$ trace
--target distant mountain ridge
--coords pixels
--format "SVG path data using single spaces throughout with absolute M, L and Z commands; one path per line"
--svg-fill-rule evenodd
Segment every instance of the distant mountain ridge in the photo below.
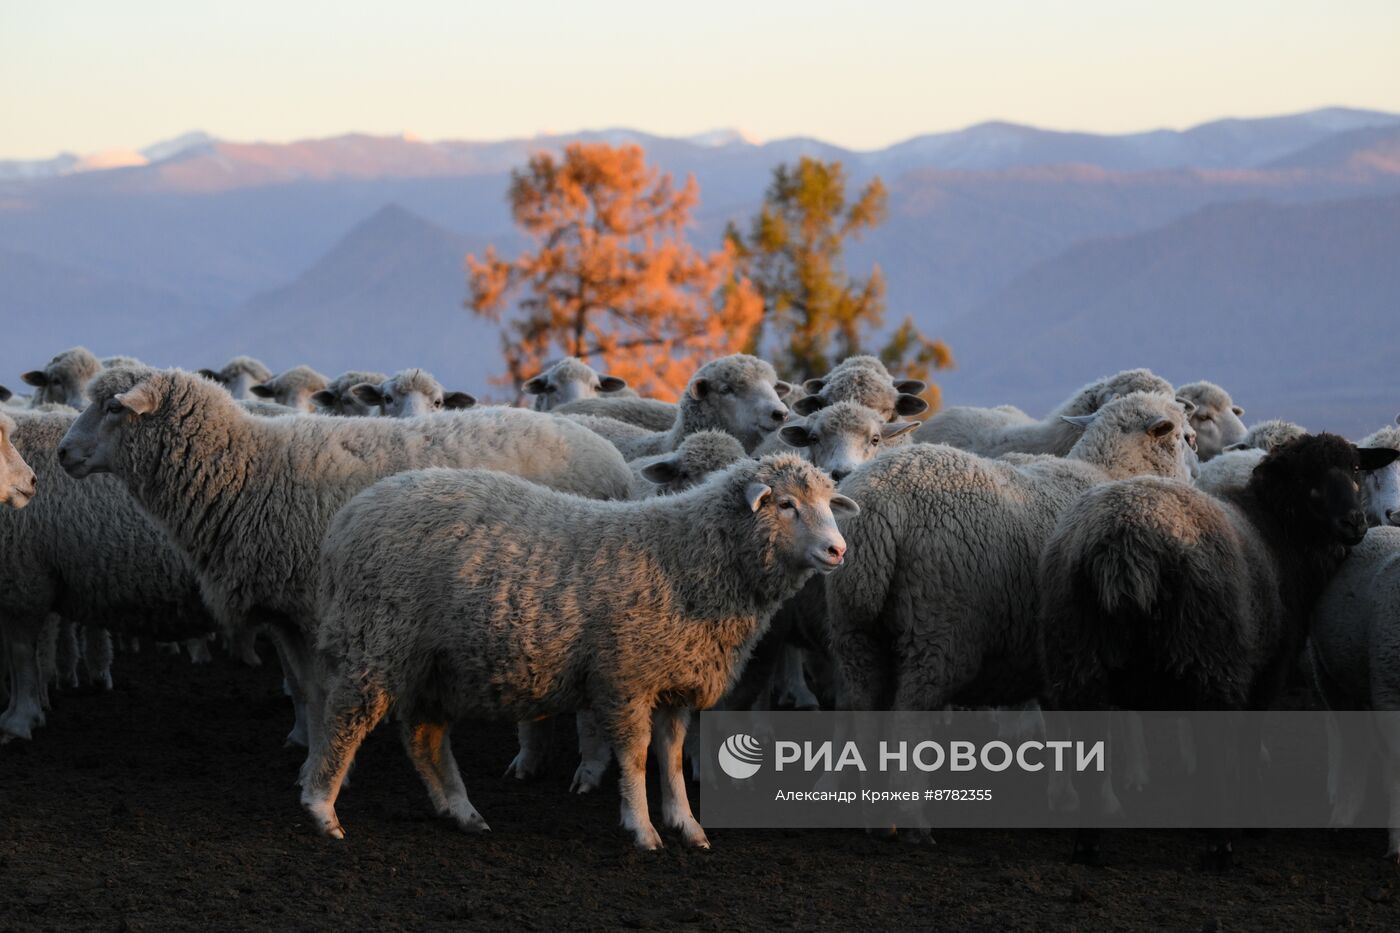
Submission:
M 463 256 L 493 243 L 507 256 L 523 245 L 505 200 L 510 172 L 535 151 L 579 139 L 639 143 L 657 168 L 698 181 L 702 197 L 690 236 L 703 249 L 718 244 L 725 223 L 752 218 L 776 164 L 807 155 L 843 161 L 854 187 L 879 174 L 889 190 L 889 219 L 847 250 L 848 266 L 859 275 L 878 263 L 886 279 L 889 323 L 911 314 L 926 332 L 948 338 L 961 367 L 943 378 L 947 402 L 1012 402 L 1038 412 L 1100 372 L 1146 363 L 1174 379 L 1212 378 L 1229 383 L 1253 416 L 1267 411 L 1345 430 L 1400 411 L 1400 387 L 1377 388 L 1400 355 L 1400 329 L 1377 320 L 1400 309 L 1400 290 L 1390 268 L 1400 248 L 1389 205 L 1400 193 L 1400 116 L 1332 107 L 1287 117 L 1216 121 L 1186 130 L 1103 136 L 993 123 L 918 138 L 874 152 L 851 152 L 808 137 L 758 142 L 726 129 L 677 140 L 623 129 L 483 143 L 356 135 L 286 144 L 229 143 L 199 133 L 36 177 L 0 168 L 0 320 L 23 322 L 0 342 L 0 383 L 11 382 L 65 346 L 83 342 L 99 353 L 131 352 L 162 365 L 204 366 L 243 351 L 265 356 L 274 368 L 304 361 L 328 371 L 423 365 L 478 395 L 501 368 L 497 328 L 466 313 Z M 1243 323 L 1265 332 L 1275 355 L 1234 351 Z M 1382 376 L 1363 377 L 1330 359 L 1360 352 Z M 1157 333 L 1163 319 L 1187 321 L 1202 338 Z

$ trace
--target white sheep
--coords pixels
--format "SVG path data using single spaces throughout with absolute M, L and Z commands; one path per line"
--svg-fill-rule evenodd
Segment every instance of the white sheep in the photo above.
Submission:
M 14 446 L 14 437 L 17 426 L 13 419 L 0 412 L 0 505 L 15 509 L 23 509 L 36 494 L 37 475 Z
M 1361 480 L 1361 491 L 1368 522 L 1371 526 L 1386 525 L 1400 525 L 1400 462 L 1394 462 L 1384 468 L 1368 471 Z M 1400 417 L 1396 417 L 1396 423 L 1382 428 L 1363 439 L 1358 446 L 1400 450 Z
M 1092 414 L 1114 399 L 1133 392 L 1172 393 L 1172 385 L 1146 369 L 1134 369 L 1096 380 L 1072 395 L 1041 421 L 1032 420 L 1022 412 L 1009 406 L 990 408 L 951 407 L 931 416 L 915 434 L 915 441 L 946 444 L 988 457 L 994 457 L 1013 452 L 1064 455 L 1073 447 L 1081 434 L 1078 425 L 1063 419 Z
M 120 369 L 103 372 L 88 386 L 92 402 L 73 425 L 59 450 L 59 458 L 74 477 L 111 471 L 195 563 L 207 603 L 223 625 L 233 632 L 265 625 L 277 644 L 299 719 L 289 740 L 305 744 L 305 707 L 299 691 L 306 672 L 306 654 L 314 631 L 315 555 L 327 523 L 336 510 L 363 488 L 386 475 L 426 466 L 475 466 L 505 470 L 558 489 L 601 498 L 626 498 L 633 475 L 612 446 L 588 430 L 552 415 L 499 407 L 403 419 L 308 416 L 261 418 L 246 414 L 229 395 L 207 381 L 183 372 Z
M 372 383 L 367 380 L 353 386 L 350 391 L 361 404 L 379 409 L 387 417 L 410 418 L 445 410 L 464 410 L 477 404 L 474 396 L 462 391 L 447 392 L 433 375 L 419 367 L 398 371 L 391 377 Z
M 635 478 L 632 489 L 632 499 L 639 499 L 678 493 L 699 483 L 713 473 L 725 469 L 747 456 L 743 448 L 734 436 L 720 431 L 708 430 L 688 435 L 674 452 L 639 459 L 629 462 Z
M 737 354 L 711 361 L 698 369 L 689 382 L 678 405 L 677 417 L 670 430 L 629 437 L 618 437 L 602 431 L 628 460 L 674 451 L 686 436 L 701 430 L 722 430 L 736 437 L 747 451 L 752 451 L 785 420 L 789 412 L 781 400 L 792 388 L 778 379 L 771 365 L 752 356 Z M 622 423 L 609 420 L 614 426 Z
M 675 423 L 678 405 L 650 398 L 600 396 L 595 398 L 585 398 L 559 405 L 551 409 L 556 414 L 600 416 L 638 426 L 648 431 L 666 431 Z
M 1386 714 L 1375 718 L 1374 726 L 1384 750 L 1384 779 L 1389 798 L 1389 837 L 1386 857 L 1400 860 L 1400 527 L 1371 528 L 1324 591 L 1314 611 L 1307 649 L 1317 691 L 1329 711 L 1379 710 Z M 1334 806 L 1334 824 L 1352 824 L 1364 801 L 1372 744 L 1362 723 L 1329 716 L 1330 789 Z
M 221 385 L 236 399 L 253 399 L 258 397 L 252 391 L 253 386 L 270 380 L 273 376 L 271 370 L 259 360 L 248 356 L 234 356 L 219 371 L 207 368 L 197 370 L 200 375 Z
M 1191 413 L 1191 422 L 1197 433 L 1198 455 L 1202 462 L 1207 462 L 1222 452 L 1245 439 L 1247 431 L 1240 417 L 1245 413 L 1242 407 L 1235 405 L 1228 392 L 1215 384 L 1205 381 L 1199 381 L 1179 387 L 1175 395 L 1192 403 L 1196 407 Z
M 863 505 L 860 514 L 841 522 L 853 549 L 849 569 L 826 580 L 831 645 L 840 676 L 840 706 L 852 709 L 931 710 L 952 702 L 1003 707 L 1038 697 L 1036 652 L 1037 558 L 1059 515 L 1085 490 L 1114 478 L 1148 474 L 1188 479 L 1193 460 L 1186 411 L 1168 395 L 1136 393 L 1111 401 L 1093 415 L 1078 416 L 1082 435 L 1066 458 L 1021 455 L 996 461 L 943 445 L 916 444 L 878 457 L 845 478 L 840 488 Z
M 319 413 L 344 416 L 370 416 L 382 414 L 378 404 L 367 404 L 353 394 L 354 387 L 363 383 L 377 385 L 389 378 L 386 374 L 377 372 L 352 370 L 340 374 L 329 382 L 326 387 L 314 393 L 311 398 Z
M 654 743 L 660 768 L 664 819 L 692 846 L 709 847 L 689 808 L 680 764 L 688 713 L 717 703 L 774 610 L 814 572 L 839 568 L 846 550 L 832 511 L 857 511 L 825 474 L 790 454 L 739 463 L 687 492 L 635 502 L 601 503 L 556 493 L 508 476 L 484 471 L 423 470 L 383 480 L 351 501 L 330 524 L 321 555 L 319 652 L 324 668 L 324 722 L 302 772 L 302 802 L 324 834 L 343 837 L 334 806 L 345 774 L 363 739 L 390 708 L 436 809 L 470 832 L 488 828 L 468 799 L 448 738 L 453 721 L 467 717 L 507 717 L 520 720 L 590 708 L 618 752 L 623 823 L 641 849 L 662 845 L 648 815 L 644 774 L 649 743 Z M 559 548 L 560 541 L 587 542 L 587 547 Z
M 250 391 L 255 397 L 272 401 L 305 413 L 311 413 L 316 410 L 312 398 L 316 393 L 327 388 L 329 381 L 325 376 L 307 366 L 299 365 L 276 375 L 272 378 L 251 386 Z
M 1065 510 L 1042 552 L 1037 585 L 1041 596 L 1040 659 L 1046 698 L 1058 709 L 1265 709 L 1278 695 L 1302 648 L 1315 604 L 1352 547 L 1367 534 L 1357 486 L 1358 472 L 1380 468 L 1397 458 L 1397 450 L 1356 447 L 1342 438 L 1323 433 L 1297 439 L 1271 452 L 1252 474 L 1246 488 L 1219 499 L 1185 483 L 1142 476 L 1096 486 Z M 1239 737 L 1242 805 L 1258 806 L 1258 720 L 1249 720 Z M 1228 754 L 1223 733 L 1203 742 L 1206 752 L 1198 757 L 1198 779 L 1205 788 L 1221 787 Z M 1233 854 L 1228 832 L 1212 831 L 1207 865 L 1227 869 Z M 1224 819 L 1233 803 L 1221 794 L 1208 795 L 1217 819 Z
M 797 415 L 809 415 L 824 407 L 841 401 L 854 402 L 875 411 L 886 421 L 894 421 L 897 417 L 919 414 L 928 409 L 928 403 L 918 395 L 926 389 L 926 384 L 919 380 L 895 380 L 875 357 L 861 355 L 847 358 L 824 377 L 809 379 L 802 384 L 803 396 L 792 400 L 792 410 Z
M 84 387 L 103 368 L 100 362 L 87 348 L 79 346 L 63 351 L 53 357 L 43 369 L 24 372 L 21 377 L 25 383 L 36 388 L 31 400 L 31 406 L 36 407 L 46 403 L 60 404 L 80 409 L 85 403 Z
M 174 640 L 213 629 L 213 620 L 202 605 L 193 568 L 118 482 L 106 477 L 80 484 L 60 469 L 56 453 L 62 438 L 78 417 L 72 413 L 17 413 L 12 438 L 37 474 L 39 493 L 23 512 L 0 511 L 0 623 L 9 644 L 11 688 L 10 704 L 0 719 L 0 735 L 27 739 L 44 721 L 42 680 L 36 657 L 37 642 L 50 614 L 57 613 L 67 622 Z
M 523 384 L 521 388 L 524 393 L 534 396 L 533 409 L 539 411 L 551 411 L 563 405 L 580 400 L 602 397 L 635 397 L 636 393 L 629 389 L 625 380 L 615 376 L 599 373 L 588 365 L 575 357 L 569 356 L 559 360 Z

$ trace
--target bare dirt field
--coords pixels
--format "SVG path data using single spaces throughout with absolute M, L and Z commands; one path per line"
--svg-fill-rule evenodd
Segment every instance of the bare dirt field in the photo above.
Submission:
M 513 930 L 957 929 L 1006 931 L 1049 929 L 1400 929 L 1400 875 L 1382 859 L 1384 832 L 1297 831 L 1242 842 L 1233 874 L 1210 876 L 1195 869 L 1201 838 L 1185 832 L 1118 832 L 1105 837 L 1111 864 L 1097 869 L 1067 864 L 1072 838 L 1065 832 L 943 831 L 931 847 L 885 842 L 856 831 L 757 832 L 713 831 L 711 853 L 684 851 L 674 836 L 661 854 L 636 853 L 619 827 L 615 783 L 585 799 L 566 793 L 575 762 L 567 729 L 556 730 L 556 753 L 547 776 L 526 785 L 500 777 L 515 748 L 514 728 L 508 723 L 461 723 L 453 740 L 473 801 L 494 828 L 489 835 L 466 837 L 435 817 L 391 727 L 367 741 L 339 811 L 350 838 L 338 844 L 314 836 L 292 785 L 301 755 L 281 745 L 291 717 L 274 663 L 253 671 L 222 660 L 205 669 L 149 653 L 118 656 L 113 694 L 63 693 L 35 741 L 0 747 L 0 930 L 508 929 Z

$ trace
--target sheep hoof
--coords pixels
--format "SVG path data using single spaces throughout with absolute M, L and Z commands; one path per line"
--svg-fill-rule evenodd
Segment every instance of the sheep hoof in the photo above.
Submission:
M 638 849 L 645 851 L 656 851 L 663 848 L 663 843 L 660 836 L 653 827 L 648 826 L 635 831 L 635 844 Z
M 606 770 L 606 764 L 601 768 L 596 767 L 595 763 L 585 761 L 580 764 L 576 770 L 570 786 L 570 792 L 583 795 L 598 789 L 601 785 L 603 776 Z
M 469 833 L 490 832 L 490 827 L 476 809 L 468 804 L 460 808 L 450 808 L 450 815 L 460 830 Z
M 345 836 L 343 828 L 338 824 L 328 827 L 323 830 L 324 835 L 329 838 L 339 840 L 344 840 Z
M 533 780 L 539 777 L 544 769 L 544 763 L 541 756 L 538 756 L 522 748 L 509 764 L 503 776 L 505 778 L 513 777 L 518 780 L 523 781 Z

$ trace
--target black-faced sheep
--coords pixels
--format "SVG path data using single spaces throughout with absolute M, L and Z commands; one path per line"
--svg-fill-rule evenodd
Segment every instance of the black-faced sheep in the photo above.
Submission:
M 207 368 L 198 370 L 199 374 L 221 385 L 236 399 L 251 399 L 259 397 L 252 392 L 252 386 L 269 381 L 273 376 L 271 370 L 259 360 L 248 356 L 235 356 L 220 369 L 216 370 Z
M 103 372 L 88 386 L 92 401 L 59 447 L 59 459 L 73 476 L 112 472 L 194 561 L 208 605 L 231 631 L 266 625 L 278 644 L 295 700 L 315 626 L 316 552 L 331 516 L 359 491 L 386 475 L 426 466 L 474 466 L 504 470 L 562 490 L 600 498 L 626 498 L 633 476 L 614 448 L 587 429 L 550 415 L 499 407 L 405 419 L 312 417 L 260 418 L 245 413 L 229 395 L 204 379 L 182 372 L 120 369 Z M 289 739 L 305 743 L 305 707 L 298 701 L 298 727 Z
M 477 404 L 474 396 L 462 391 L 447 392 L 439 381 L 431 374 L 419 367 L 398 371 L 391 377 L 375 383 L 365 381 L 352 387 L 351 393 L 362 405 L 378 408 L 386 417 L 410 418 L 445 410 L 464 410 Z
M 1133 369 L 1097 380 L 1075 393 L 1041 421 L 1032 420 L 1022 412 L 1009 406 L 986 408 L 953 407 L 941 411 L 930 418 L 915 432 L 915 440 L 926 443 L 945 444 L 989 457 L 995 457 L 1012 452 L 1049 454 L 1064 456 L 1074 446 L 1081 432 L 1075 424 L 1065 422 L 1063 416 L 1081 416 L 1093 414 L 1110 401 L 1133 392 L 1173 393 L 1171 384 L 1145 369 Z
M 943 445 L 916 444 L 878 457 L 846 478 L 840 488 L 863 505 L 860 514 L 841 522 L 853 550 L 849 568 L 826 581 L 831 646 L 840 676 L 840 706 L 848 709 L 932 710 L 951 702 L 1003 706 L 1037 698 L 1039 690 L 1036 654 L 1037 565 L 1040 549 L 1061 513 L 1087 489 L 1115 478 L 1147 474 L 1187 479 L 1193 462 L 1186 412 L 1169 395 L 1137 393 L 1109 402 L 1090 419 L 1067 458 L 1023 455 L 996 461 Z
M 689 807 L 680 764 L 688 711 L 717 703 L 773 611 L 813 573 L 839 568 L 846 550 L 832 511 L 856 511 L 825 474 L 790 454 L 740 463 L 688 492 L 636 502 L 599 504 L 486 471 L 424 470 L 385 479 L 351 501 L 330 524 L 321 556 L 319 655 L 325 667 L 325 720 L 302 774 L 302 802 L 325 834 L 343 836 L 334 806 L 342 780 L 363 738 L 392 706 L 407 748 L 437 810 L 470 832 L 487 826 L 469 800 L 447 738 L 454 720 L 476 716 L 528 719 L 583 708 L 591 708 L 619 755 L 623 823 L 644 850 L 662 845 L 648 815 L 644 776 L 648 745 L 654 742 L 660 767 L 664 818 L 690 846 L 709 846 Z M 587 541 L 588 547 L 559 548 L 559 541 Z
M 270 379 L 253 385 L 250 390 L 255 397 L 272 401 L 305 413 L 311 413 L 316 410 L 312 399 L 316 393 L 327 388 L 329 381 L 325 376 L 307 366 L 299 365 L 276 375 Z
M 1268 454 L 1243 489 L 1219 499 L 1183 483 L 1147 476 L 1094 487 L 1064 512 L 1043 551 L 1039 570 L 1041 671 L 1048 703 L 1058 709 L 1264 710 L 1277 695 L 1302 646 L 1315 604 L 1351 547 L 1362 541 L 1367 528 L 1358 493 L 1360 474 L 1393 462 L 1396 450 L 1357 447 L 1337 436 L 1324 434 L 1296 439 Z M 1226 752 L 1218 735 L 1197 758 L 1203 798 L 1222 815 L 1230 805 L 1223 786 Z M 1257 731 L 1240 737 L 1243 802 L 1257 804 Z M 1213 833 L 1206 861 L 1211 868 L 1228 868 L 1232 849 L 1227 835 Z
M 1243 440 L 1248 433 L 1240 418 L 1244 413 L 1244 409 L 1234 403 L 1228 392 L 1215 384 L 1205 381 L 1199 381 L 1182 386 L 1176 390 L 1176 396 L 1192 403 L 1196 407 L 1191 413 L 1191 422 L 1197 433 L 1198 455 L 1202 462 L 1206 462 Z

